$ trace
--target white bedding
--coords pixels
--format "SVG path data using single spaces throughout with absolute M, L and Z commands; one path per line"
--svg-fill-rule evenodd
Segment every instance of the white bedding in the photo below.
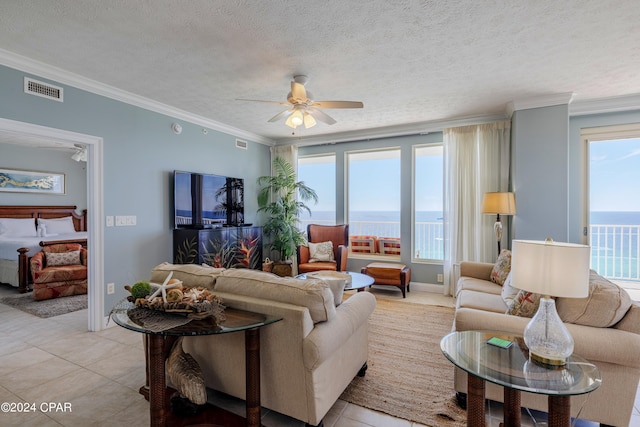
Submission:
M 23 247 L 29 248 L 28 256 L 32 256 L 42 249 L 39 244 L 42 241 L 66 240 L 85 239 L 89 236 L 87 232 L 75 232 L 77 233 L 59 234 L 54 236 L 42 237 L 0 237 L 0 282 L 10 284 L 15 287 L 19 287 L 18 274 L 18 254 L 17 249 Z

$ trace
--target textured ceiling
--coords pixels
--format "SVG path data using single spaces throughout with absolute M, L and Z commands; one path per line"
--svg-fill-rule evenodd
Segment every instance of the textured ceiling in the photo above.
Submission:
M 275 141 L 428 122 L 504 113 L 510 101 L 574 92 L 574 102 L 640 93 L 640 2 L 636 0 L 597 1 L 593 0 L 480 1 L 474 0 L 277 1 L 153 0 L 45 0 L 35 1 L 3 0 L 0 6 L 0 48 L 70 72 Z M 362 110 L 324 110 L 338 121 L 335 125 L 320 124 L 310 129 L 298 128 L 295 133 L 282 122 L 266 122 L 284 108 L 277 105 L 236 101 L 240 98 L 285 101 L 293 74 L 308 74 L 307 88 L 320 100 L 349 100 L 365 102 Z

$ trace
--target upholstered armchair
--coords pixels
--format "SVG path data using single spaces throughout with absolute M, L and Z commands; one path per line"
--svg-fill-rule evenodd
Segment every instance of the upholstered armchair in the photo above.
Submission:
M 87 250 L 78 243 L 63 243 L 46 246 L 31 258 L 30 264 L 33 281 L 33 295 L 35 300 L 41 300 L 87 293 Z
M 346 271 L 347 266 L 349 234 L 348 225 L 344 225 L 326 226 L 314 224 L 308 224 L 307 231 L 309 246 L 299 246 L 297 251 L 298 263 L 298 273 L 304 273 L 325 270 L 342 271 Z M 323 247 L 319 244 L 331 241 L 332 245 L 332 255 L 322 251 Z M 330 256 L 320 256 L 325 254 Z

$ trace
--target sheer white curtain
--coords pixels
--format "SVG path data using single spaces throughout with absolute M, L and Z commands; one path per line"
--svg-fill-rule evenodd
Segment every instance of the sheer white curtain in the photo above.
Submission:
M 501 121 L 493 123 L 444 129 L 445 185 L 444 227 L 445 237 L 445 260 L 444 264 L 445 286 L 445 294 L 453 295 L 456 275 L 454 269 L 460 261 L 494 262 L 497 255 L 495 236 L 493 229 L 496 217 L 480 213 L 484 192 L 499 191 L 508 191 L 510 164 L 510 121 Z
M 280 157 L 291 164 L 295 169 L 297 175 L 297 163 L 298 149 L 297 145 L 289 145 L 287 146 L 273 146 L 270 148 L 271 154 L 271 161 L 277 157 Z

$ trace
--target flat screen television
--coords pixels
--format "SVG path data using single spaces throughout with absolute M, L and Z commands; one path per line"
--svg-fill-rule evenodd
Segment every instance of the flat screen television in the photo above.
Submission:
M 181 171 L 175 170 L 174 175 L 174 210 L 175 228 L 210 228 L 220 226 L 238 226 L 244 224 L 244 179 L 216 175 Z

